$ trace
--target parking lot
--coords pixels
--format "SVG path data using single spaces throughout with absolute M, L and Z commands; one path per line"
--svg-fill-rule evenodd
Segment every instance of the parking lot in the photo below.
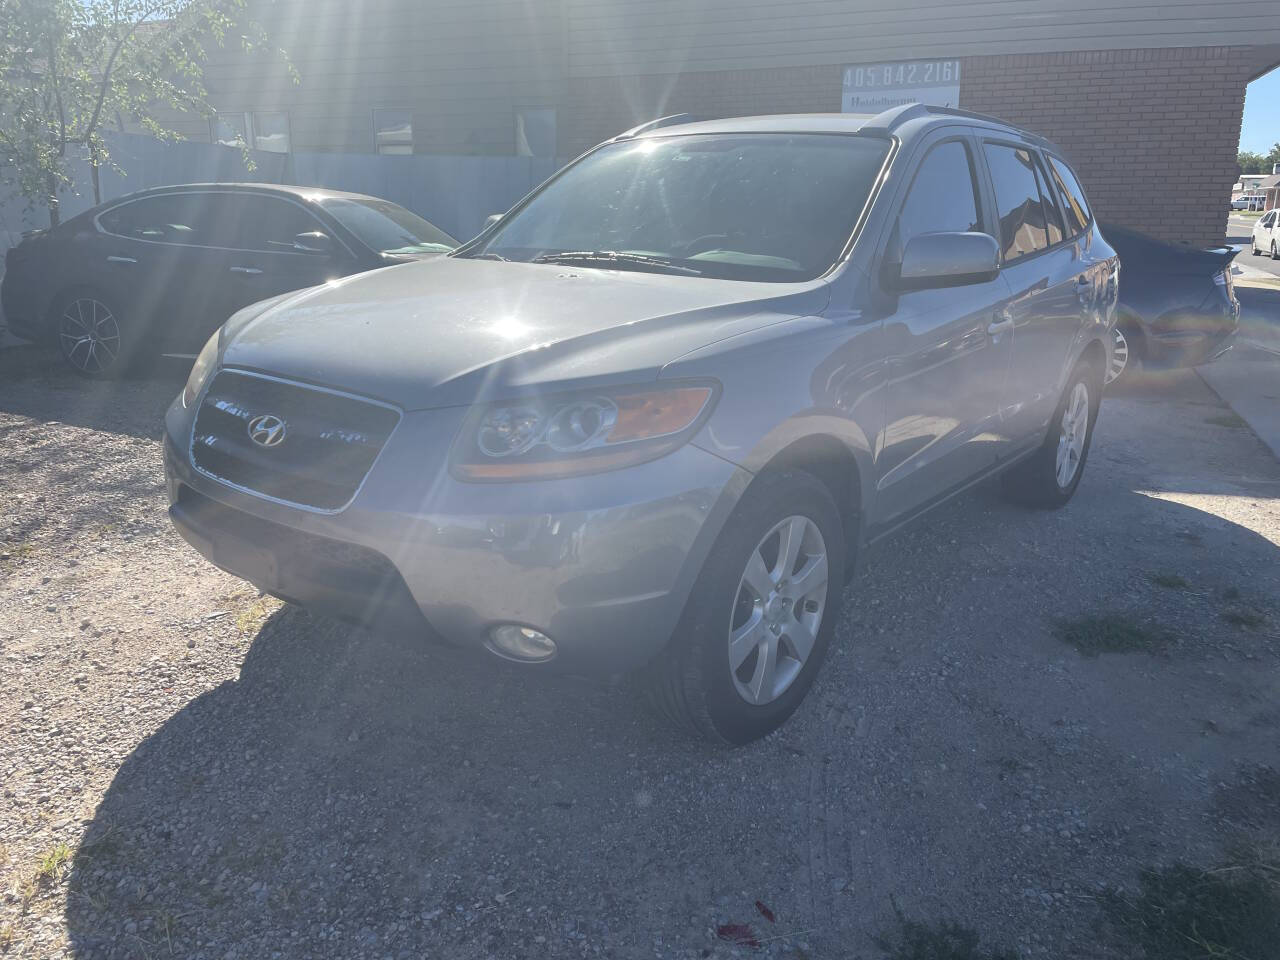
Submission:
M 988 484 L 882 546 L 850 587 L 828 668 L 792 722 L 761 743 L 729 752 L 680 739 L 650 717 L 629 685 L 543 677 L 406 636 L 374 636 L 282 606 L 207 564 L 175 535 L 166 519 L 158 441 L 162 411 L 181 385 L 179 376 L 87 385 L 27 348 L 1 353 L 0 574 L 0 952 L 25 957 L 836 957 L 1013 956 L 1132 957 L 1143 934 L 1114 905 L 1141 903 L 1141 871 L 1274 863 L 1280 826 L 1280 499 L 1280 464 L 1191 371 L 1141 381 L 1106 399 L 1087 475 L 1077 497 L 1061 512 L 1031 512 L 1005 504 Z M 923 953 L 924 930 L 979 938 L 985 953 Z

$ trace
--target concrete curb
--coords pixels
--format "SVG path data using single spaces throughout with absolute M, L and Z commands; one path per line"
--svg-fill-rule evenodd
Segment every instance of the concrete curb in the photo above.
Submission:
M 1259 350 L 1238 356 L 1228 355 L 1217 362 L 1196 368 L 1197 374 L 1249 427 L 1280 462 L 1280 356 L 1261 356 Z

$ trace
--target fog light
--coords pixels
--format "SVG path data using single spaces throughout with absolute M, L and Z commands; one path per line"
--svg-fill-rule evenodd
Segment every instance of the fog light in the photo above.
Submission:
M 501 656 L 524 662 L 536 662 L 550 660 L 556 654 L 556 644 L 551 638 L 537 630 L 525 626 L 510 624 L 504 624 L 493 628 L 490 633 L 489 647 Z

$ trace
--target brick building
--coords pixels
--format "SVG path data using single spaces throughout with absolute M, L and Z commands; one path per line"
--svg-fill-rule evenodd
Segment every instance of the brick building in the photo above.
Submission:
M 398 153 L 523 153 L 571 156 L 638 122 L 681 111 L 709 117 L 758 113 L 838 111 L 853 104 L 887 104 L 917 98 L 1000 116 L 1058 141 L 1081 172 L 1099 216 L 1172 240 L 1203 244 L 1222 241 L 1247 83 L 1280 62 L 1280 7 L 1271 0 L 1165 0 L 1159 3 L 1111 0 L 787 0 L 361 0 L 278 0 L 257 7 L 267 31 L 288 50 L 300 82 L 269 57 L 229 57 L 209 69 L 209 90 L 220 119 L 176 124 L 193 138 L 246 139 L 262 148 Z

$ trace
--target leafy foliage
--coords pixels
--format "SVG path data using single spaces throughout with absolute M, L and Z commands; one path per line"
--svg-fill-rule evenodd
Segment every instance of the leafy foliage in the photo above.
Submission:
M 1275 163 L 1280 163 L 1280 143 L 1276 143 L 1268 154 L 1264 155 L 1259 153 L 1245 151 L 1238 153 L 1238 164 L 1242 174 L 1271 174 Z
M 0 181 L 15 188 L 30 202 L 48 205 L 52 225 L 58 223 L 57 191 L 68 183 L 68 162 L 87 154 L 95 174 L 102 164 L 110 162 L 103 126 L 128 120 L 167 140 L 177 136 L 163 126 L 156 114 L 165 109 L 211 114 L 202 72 L 210 49 L 233 43 L 247 53 L 267 47 L 264 33 L 246 16 L 246 0 L 0 0 Z

